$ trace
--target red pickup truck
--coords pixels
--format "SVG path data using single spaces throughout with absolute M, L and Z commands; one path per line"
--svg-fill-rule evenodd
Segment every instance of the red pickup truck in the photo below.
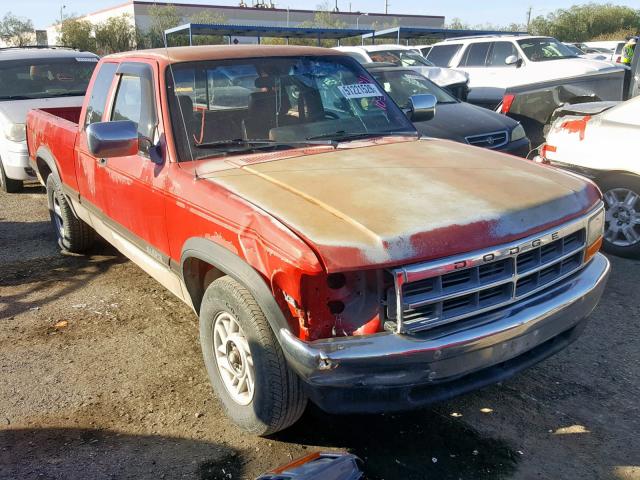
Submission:
M 96 68 L 83 107 L 76 110 L 33 110 L 27 118 L 27 138 L 32 165 L 47 190 L 52 221 L 63 249 L 80 253 L 88 248 L 97 232 L 187 304 L 200 316 L 201 345 L 211 381 L 229 416 L 240 426 L 259 435 L 275 432 L 296 422 L 309 399 L 330 413 L 381 412 L 419 407 L 502 380 L 562 349 L 579 335 L 603 291 L 610 265 L 599 252 L 603 228 L 603 206 L 598 188 L 579 177 L 506 155 L 442 140 L 419 138 L 409 119 L 423 120 L 433 115 L 434 98 L 427 95 L 413 97 L 408 112 L 398 108 L 374 79 L 354 60 L 338 51 L 316 48 L 251 46 L 218 46 L 139 51 L 104 57 Z

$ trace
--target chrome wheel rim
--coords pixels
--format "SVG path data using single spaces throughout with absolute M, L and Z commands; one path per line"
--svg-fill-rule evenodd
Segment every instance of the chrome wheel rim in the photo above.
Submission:
M 53 210 L 54 216 L 53 214 L 54 221 L 58 234 L 60 238 L 64 238 L 64 221 L 62 215 L 60 203 L 58 197 L 54 193 L 53 198 Z
M 615 188 L 605 192 L 604 197 L 606 209 L 605 224 L 605 232 L 604 236 L 605 240 L 614 245 L 622 247 L 627 247 L 632 246 L 640 242 L 640 196 L 635 192 L 626 188 Z
M 215 317 L 213 329 L 215 361 L 221 378 L 227 391 L 234 401 L 240 405 L 248 405 L 252 400 L 254 395 L 255 379 L 253 360 L 247 339 L 240 325 L 235 317 L 227 312 L 221 312 Z

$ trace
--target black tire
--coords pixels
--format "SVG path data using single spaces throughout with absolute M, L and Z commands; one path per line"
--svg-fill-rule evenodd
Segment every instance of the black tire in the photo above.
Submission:
M 629 220 L 629 214 L 633 217 L 635 211 L 638 215 L 637 219 L 640 219 L 640 201 L 637 201 L 630 209 L 621 211 L 617 207 L 612 210 L 610 201 L 612 193 L 617 198 L 621 200 L 625 190 L 635 193 L 640 200 L 640 178 L 632 175 L 628 175 L 621 174 L 612 177 L 608 177 L 598 182 L 604 196 L 606 211 L 605 236 L 603 240 L 603 250 L 614 255 L 627 258 L 640 258 L 640 238 L 634 243 L 627 245 L 620 245 L 621 233 L 616 237 L 612 236 L 610 222 L 616 222 L 615 228 L 619 222 L 626 225 Z M 635 230 L 640 233 L 640 224 Z
M 215 392 L 221 401 L 229 418 L 242 429 L 254 434 L 264 436 L 280 431 L 294 424 L 303 413 L 307 402 L 300 380 L 287 364 L 280 346 L 263 312 L 249 290 L 230 277 L 226 276 L 213 281 L 205 292 L 200 311 L 200 337 L 205 364 Z M 221 376 L 215 353 L 214 340 L 214 326 L 218 317 L 227 313 L 231 314 L 240 326 L 247 340 L 253 363 L 254 379 L 253 396 L 248 404 L 244 405 L 234 400 Z
M 75 216 L 66 198 L 62 192 L 60 184 L 53 175 L 48 175 L 46 182 L 46 187 L 50 212 L 51 221 L 55 231 L 60 247 L 64 250 L 74 253 L 82 253 L 91 247 L 95 239 L 95 233 L 93 229 L 82 220 Z
M 1 160 L 0 161 L 0 188 L 6 193 L 18 193 L 22 191 L 23 187 L 23 181 L 19 180 L 11 179 L 7 177 Z

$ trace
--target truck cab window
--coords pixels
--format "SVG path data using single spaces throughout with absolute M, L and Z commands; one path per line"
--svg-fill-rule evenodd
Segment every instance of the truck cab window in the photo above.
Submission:
M 146 80 L 138 76 L 125 74 L 121 76 L 114 102 L 111 117 L 111 121 L 125 120 L 129 120 L 137 124 L 139 137 L 150 141 L 154 139 L 155 127 L 154 102 L 153 90 Z
M 117 63 L 103 63 L 98 72 L 93 86 L 91 90 L 91 95 L 87 107 L 84 126 L 101 121 L 107 100 L 107 96 L 117 68 Z

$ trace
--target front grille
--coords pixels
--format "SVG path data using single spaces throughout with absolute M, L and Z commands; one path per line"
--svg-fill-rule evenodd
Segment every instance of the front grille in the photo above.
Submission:
M 548 287 L 577 271 L 583 265 L 586 242 L 586 230 L 584 222 L 578 222 L 552 233 L 514 245 L 509 245 L 497 250 L 467 255 L 468 261 L 459 258 L 403 268 L 392 272 L 396 277 L 400 273 L 405 280 L 400 287 L 391 288 L 387 294 L 387 329 L 410 333 L 425 330 L 474 316 L 512 304 Z M 401 326 L 398 327 L 397 309 L 401 305 Z
M 507 131 L 501 131 L 485 134 L 465 137 L 466 141 L 471 145 L 485 148 L 496 149 L 502 147 L 508 143 L 509 136 Z

